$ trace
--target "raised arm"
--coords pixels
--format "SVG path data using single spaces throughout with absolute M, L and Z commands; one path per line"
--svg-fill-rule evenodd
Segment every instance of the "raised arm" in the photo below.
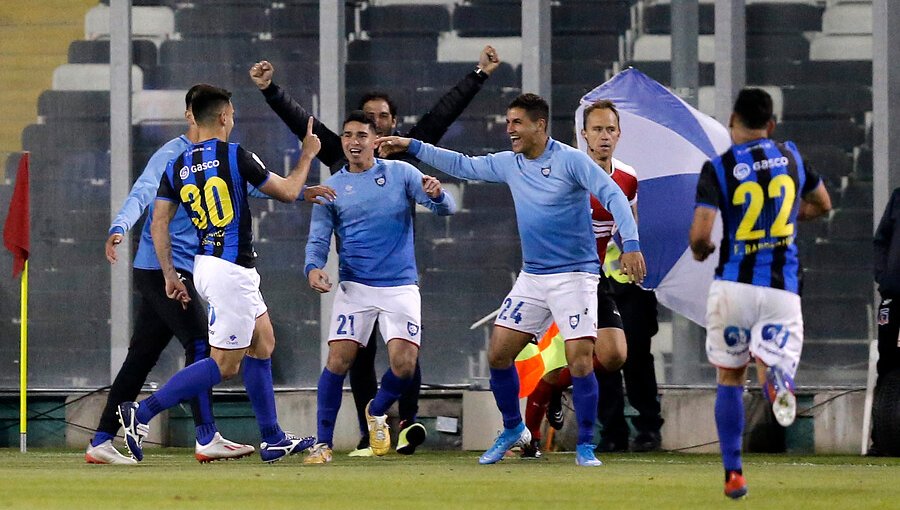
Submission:
M 280 201 L 289 203 L 295 201 L 301 194 L 309 173 L 312 161 L 321 148 L 319 137 L 313 133 L 314 118 L 309 117 L 307 123 L 307 130 L 303 142 L 302 153 L 297 164 L 287 177 L 283 178 L 277 174 L 269 173 L 268 179 L 259 186 L 260 191 Z M 334 198 L 334 190 L 331 190 L 330 200 Z
M 477 68 L 469 73 L 452 88 L 440 98 L 432 108 L 422 116 L 418 123 L 411 128 L 406 136 L 432 144 L 436 144 L 446 132 L 449 127 L 462 113 L 482 87 L 490 75 L 500 64 L 500 60 L 495 49 L 488 44 L 481 52 Z
M 504 177 L 496 160 L 497 156 L 492 154 L 487 156 L 473 157 L 431 145 L 414 139 L 395 136 L 377 138 L 376 143 L 379 147 L 379 151 L 383 156 L 406 151 L 423 162 L 454 177 L 469 180 L 479 180 L 491 182 L 505 182 Z
M 252 80 L 261 91 L 271 109 L 275 112 L 296 136 L 301 139 L 305 137 L 308 120 L 313 117 L 313 133 L 320 137 L 322 148 L 318 156 L 321 162 L 330 167 L 343 158 L 343 152 L 339 135 L 332 131 L 309 113 L 283 89 L 272 81 L 274 73 L 274 67 L 270 62 L 263 60 L 253 65 L 250 69 L 249 73 Z

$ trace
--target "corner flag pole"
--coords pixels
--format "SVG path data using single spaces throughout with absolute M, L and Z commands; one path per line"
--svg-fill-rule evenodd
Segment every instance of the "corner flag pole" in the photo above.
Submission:
M 27 450 L 27 347 L 28 319 L 27 315 L 28 307 L 28 262 L 26 259 L 21 280 L 20 311 L 20 317 L 21 321 L 20 326 L 20 451 L 24 454 Z

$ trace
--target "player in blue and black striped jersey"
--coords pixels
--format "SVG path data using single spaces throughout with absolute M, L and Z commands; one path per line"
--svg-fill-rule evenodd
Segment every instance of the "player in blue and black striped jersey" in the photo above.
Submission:
M 800 302 L 800 266 L 796 241 L 796 222 L 822 216 L 831 209 L 830 199 L 821 179 L 806 166 L 793 142 L 778 143 L 769 138 L 775 126 L 771 97 L 761 89 L 745 89 L 738 95 L 729 124 L 734 145 L 726 152 L 703 165 L 698 183 L 695 214 L 690 233 L 691 248 L 695 259 L 703 261 L 715 250 L 711 237 L 717 212 L 721 212 L 723 228 L 719 265 L 708 297 L 706 350 L 709 361 L 717 367 L 718 386 L 715 413 L 725 473 L 725 495 L 734 498 L 743 497 L 748 492 L 741 465 L 741 441 L 744 423 L 742 397 L 746 368 L 752 356 L 756 361 L 758 378 L 780 425 L 789 426 L 796 416 L 796 400 L 793 394 L 793 383 L 803 343 L 803 325 Z
M 194 263 L 194 282 L 198 295 L 208 302 L 210 357 L 183 368 L 152 396 L 139 403 L 126 402 L 119 405 L 119 414 L 129 449 L 138 461 L 143 458 L 141 441 L 149 432 L 148 423 L 153 416 L 235 375 L 243 364 L 243 379 L 256 416 L 262 439 L 260 453 L 264 462 L 271 462 L 306 449 L 316 442 L 313 437 L 299 438 L 283 431 L 277 421 L 272 383 L 271 356 L 275 342 L 271 322 L 259 289 L 259 276 L 254 267 L 256 255 L 252 243 L 252 227 L 246 191 L 248 182 L 267 195 L 285 202 L 294 202 L 300 194 L 312 161 L 321 145 L 310 124 L 297 167 L 285 178 L 269 173 L 258 157 L 235 144 L 226 142 L 234 125 L 234 110 L 230 92 L 211 86 L 198 90 L 193 99 L 193 112 L 201 142 L 193 144 L 169 164 L 160 182 L 151 229 L 155 249 L 165 280 L 167 295 L 186 306 L 190 298 L 173 265 L 169 225 L 179 205 L 183 206 L 198 233 L 200 241 Z M 324 197 L 335 198 L 332 189 Z

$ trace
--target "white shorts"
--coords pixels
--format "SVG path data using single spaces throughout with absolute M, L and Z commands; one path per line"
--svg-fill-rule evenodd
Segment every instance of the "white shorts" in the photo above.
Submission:
M 229 350 L 249 348 L 257 318 L 266 313 L 267 309 L 259 289 L 260 277 L 254 268 L 246 268 L 220 258 L 206 255 L 196 255 L 194 261 L 194 283 L 198 293 L 208 303 L 209 335 L 209 346 Z
M 803 343 L 803 324 L 800 298 L 797 294 L 783 290 L 728 281 L 714 280 L 710 287 L 707 308 L 707 329 L 706 350 L 709 361 L 715 366 L 725 368 L 740 368 L 749 364 L 751 354 L 769 366 L 777 366 L 792 377 L 796 374 Z
M 399 338 L 419 346 L 421 345 L 421 301 L 418 285 L 407 285 L 387 287 L 374 287 L 355 282 L 341 282 L 335 295 L 328 341 L 343 340 L 350 339 L 366 347 L 376 320 L 378 323 L 380 332 L 385 342 L 395 338 Z
M 597 292 L 599 280 L 599 275 L 582 272 L 573 272 L 543 275 L 530 274 L 523 271 L 519 275 L 514 286 L 501 305 L 500 312 L 495 321 L 494 325 L 537 336 L 542 335 L 554 320 L 557 324 L 561 334 L 565 340 L 588 337 L 597 338 Z

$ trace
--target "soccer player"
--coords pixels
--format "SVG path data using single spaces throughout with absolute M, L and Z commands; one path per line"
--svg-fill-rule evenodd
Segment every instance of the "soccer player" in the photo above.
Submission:
M 633 216 L 637 221 L 637 195 L 638 181 L 634 169 L 612 157 L 621 134 L 618 112 L 614 103 L 608 100 L 600 100 L 584 108 L 582 135 L 587 143 L 589 156 L 620 188 L 629 202 Z M 562 428 L 563 420 L 561 397 L 563 390 L 572 384 L 571 374 L 567 367 L 547 373 L 528 397 L 524 421 L 532 436 L 531 442 L 523 447 L 523 458 L 540 458 L 541 424 L 546 413 L 550 425 L 557 429 Z M 612 292 L 610 279 L 601 272 L 598 288 L 598 345 L 616 346 L 614 353 L 628 353 L 627 365 L 633 362 L 631 350 L 623 330 L 623 318 L 618 310 Z M 624 361 L 621 356 L 613 356 L 606 354 L 602 365 L 596 356 L 594 366 L 598 381 L 600 396 L 600 409 L 604 409 L 605 400 L 621 401 L 621 376 L 618 371 Z M 605 260 L 608 245 L 616 228 L 613 216 L 596 197 L 591 196 L 591 219 L 599 261 Z M 604 424 L 602 441 L 608 440 L 608 420 Z M 618 377 L 618 389 L 614 388 L 615 381 L 609 382 L 613 375 Z
M 535 94 L 522 94 L 510 103 L 506 115 L 512 150 L 480 157 L 470 157 L 411 139 L 392 136 L 378 139 L 382 152 L 407 150 L 422 161 L 457 178 L 507 183 L 512 192 L 522 247 L 524 266 L 514 286 L 502 304 L 491 336 L 488 355 L 491 373 L 491 388 L 503 419 L 504 429 L 491 448 L 480 457 L 479 462 L 485 464 L 497 463 L 512 446 L 529 444 L 531 437 L 521 418 L 518 400 L 518 379 L 513 360 L 526 344 L 544 331 L 555 319 L 566 342 L 566 356 L 573 381 L 574 404 L 578 423 L 577 464 L 584 466 L 597 466 L 603 464 L 594 456 L 593 429 L 597 411 L 598 387 L 593 372 L 593 355 L 595 350 L 602 363 L 620 363 L 625 359 L 624 345 L 598 335 L 597 292 L 600 268 L 589 215 L 591 193 L 613 214 L 620 229 L 624 250 L 622 262 L 624 272 L 639 282 L 645 275 L 644 259 L 640 252 L 637 228 L 626 198 L 616 183 L 584 153 L 548 137 L 549 106 Z
M 160 181 L 151 231 L 155 249 L 165 280 L 166 295 L 187 307 L 192 299 L 173 263 L 169 225 L 180 203 L 191 219 L 200 240 L 194 262 L 195 285 L 198 295 L 208 303 L 211 356 L 186 367 L 174 375 L 162 388 L 140 403 L 124 402 L 118 408 L 120 422 L 124 428 L 127 447 L 138 461 L 143 459 L 142 440 L 149 432 L 148 423 L 156 414 L 198 394 L 206 392 L 221 381 L 234 376 L 243 365 L 243 379 L 256 416 L 262 439 L 260 453 L 263 461 L 271 462 L 306 449 L 316 441 L 313 437 L 299 438 L 282 431 L 277 421 L 271 370 L 271 356 L 275 342 L 271 323 L 259 289 L 259 277 L 254 267 L 256 255 L 252 242 L 252 224 L 246 192 L 248 182 L 267 195 L 287 203 L 296 200 L 306 179 L 312 160 L 320 145 L 310 126 L 303 142 L 303 152 L 296 167 L 286 179 L 269 172 L 256 155 L 227 140 L 234 126 L 234 108 L 230 100 L 231 93 L 217 87 L 203 86 L 195 93 L 192 105 L 199 141 L 169 163 Z
M 436 144 L 451 125 L 467 107 L 489 77 L 501 65 L 498 53 L 492 46 L 486 45 L 481 52 L 477 66 L 437 101 L 408 132 L 408 136 Z M 356 407 L 361 436 L 357 449 L 350 456 L 370 456 L 367 420 L 365 416 L 365 406 L 375 395 L 378 385 L 375 369 L 375 357 L 378 346 L 376 328 L 373 328 L 372 336 L 364 347 L 360 348 L 349 373 L 350 384 Z M 306 124 L 311 115 L 284 90 L 273 81 L 274 65 L 264 60 L 253 65 L 250 70 L 250 77 L 261 91 L 269 105 L 295 134 L 303 136 Z M 423 425 L 417 422 L 418 402 L 422 376 L 418 363 L 414 379 L 399 400 L 400 430 L 396 452 L 403 454 L 413 454 L 426 437 L 426 431 Z M 377 136 L 397 134 L 398 111 L 396 104 L 386 92 L 374 91 L 363 95 L 357 107 L 374 120 Z M 313 131 L 322 139 L 322 148 L 317 158 L 335 173 L 346 165 L 340 136 L 315 119 Z M 389 156 L 389 159 L 397 159 L 418 166 L 418 159 L 404 152 Z
M 326 264 L 332 232 L 338 239 L 340 276 L 329 328 L 329 349 L 327 361 L 318 383 L 317 414 L 318 442 L 304 462 L 310 464 L 323 464 L 332 461 L 334 423 L 341 403 L 343 381 L 359 350 L 368 342 L 376 320 L 387 345 L 390 367 L 383 376 L 377 393 L 365 408 L 370 446 L 374 455 L 381 456 L 389 451 L 391 445 L 386 411 L 413 382 L 421 339 L 421 308 L 413 239 L 412 210 L 417 202 L 439 215 L 452 215 L 457 208 L 453 197 L 444 191 L 436 178 L 424 175 L 407 162 L 375 159 L 375 123 L 362 111 L 356 110 L 345 119 L 341 141 L 348 164 L 327 180 L 326 184 L 343 191 L 333 203 L 314 205 L 306 253 L 305 270 L 310 287 L 323 294 L 333 289 L 327 273 L 321 269 Z
M 151 370 L 174 335 L 179 339 L 185 350 L 185 364 L 189 365 L 209 356 L 206 326 L 206 312 L 197 296 L 193 283 L 193 259 L 198 243 L 196 233 L 187 214 L 180 209 L 171 222 L 173 264 L 184 279 L 191 301 L 186 309 L 166 297 L 164 290 L 164 278 L 154 251 L 150 232 L 153 214 L 153 201 L 167 163 L 198 141 L 197 128 L 192 116 L 191 101 L 200 85 L 188 89 L 185 100 L 188 128 L 185 134 L 171 140 L 153 154 L 113 222 L 105 246 L 107 260 L 113 265 L 117 260 L 116 248 L 123 241 L 125 233 L 138 221 L 145 209 L 149 209 L 133 264 L 133 277 L 136 288 L 141 296 L 132 336 L 125 360 L 112 385 L 96 431 L 85 453 L 85 462 L 99 464 L 134 464 L 135 460 L 120 453 L 111 443 L 120 426 L 116 414 L 118 403 L 135 399 Z M 195 456 L 200 462 L 243 457 L 252 454 L 255 448 L 227 440 L 217 431 L 212 412 L 211 392 L 200 393 L 190 401 L 196 432 Z
M 742 398 L 746 369 L 752 357 L 756 359 L 757 377 L 780 425 L 789 426 L 795 418 L 796 408 L 792 379 L 796 372 L 803 341 L 798 248 L 795 242 L 797 220 L 813 219 L 831 210 L 830 198 L 820 178 L 808 168 L 793 142 L 780 143 L 769 139 L 775 127 L 771 97 L 764 90 L 748 88 L 738 94 L 729 123 L 733 145 L 728 151 L 704 164 L 698 180 L 695 211 L 690 233 L 690 246 L 696 261 L 705 260 L 715 249 L 711 236 L 717 211 L 722 213 L 723 232 L 718 265 L 708 296 L 706 349 L 709 361 L 717 368 L 717 391 L 715 417 L 725 473 L 725 495 L 735 499 L 747 495 L 747 485 L 743 475 L 741 454 L 744 417 Z

